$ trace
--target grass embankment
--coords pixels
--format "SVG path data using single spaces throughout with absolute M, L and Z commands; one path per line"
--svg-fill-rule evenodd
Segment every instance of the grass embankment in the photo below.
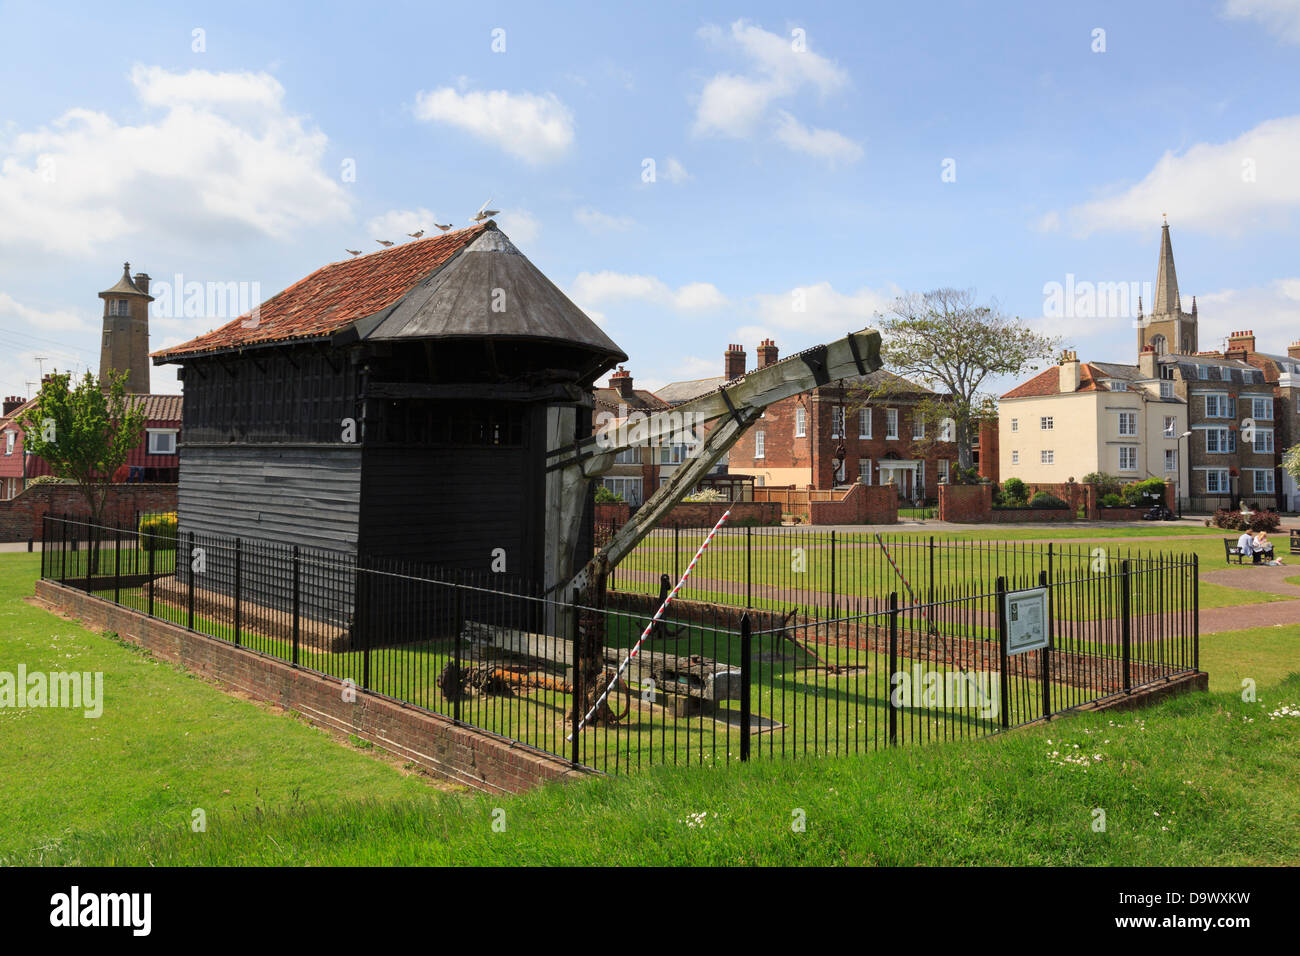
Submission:
M 0 858 L 13 863 L 141 864 L 829 864 L 1052 863 L 1093 865 L 1300 864 L 1300 790 L 1300 717 L 1286 716 L 1300 705 L 1300 668 L 1300 626 L 1254 629 L 1203 638 L 1202 661 L 1218 694 L 1185 696 L 1136 713 L 1076 716 L 992 739 L 882 752 L 854 758 L 765 761 L 726 768 L 667 768 L 549 788 L 511 799 L 439 792 L 418 779 L 289 718 L 231 697 L 167 664 L 26 605 L 37 563 L 25 555 L 0 557 L 0 669 L 103 670 L 107 703 L 99 720 L 60 710 L 0 711 L 0 796 L 8 810 L 0 819 Z M 1258 682 L 1258 701 L 1243 703 L 1239 689 L 1245 676 Z M 207 810 L 206 831 L 190 829 L 194 808 Z M 1105 832 L 1094 830 L 1097 808 L 1105 811 Z

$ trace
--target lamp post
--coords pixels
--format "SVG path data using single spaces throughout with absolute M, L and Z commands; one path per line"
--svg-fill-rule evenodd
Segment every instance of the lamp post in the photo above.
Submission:
M 1185 460 L 1182 456 L 1181 441 L 1191 438 L 1192 432 L 1189 430 L 1182 433 L 1178 438 L 1176 445 L 1176 449 L 1179 455 L 1177 479 L 1178 489 L 1178 498 L 1177 502 L 1178 510 L 1178 518 L 1181 520 L 1183 516 L 1182 508 L 1181 485 L 1181 476 L 1183 468 L 1183 461 Z M 1190 442 L 1188 445 L 1188 455 L 1190 452 Z M 1190 470 L 1189 472 L 1189 492 L 1190 490 Z

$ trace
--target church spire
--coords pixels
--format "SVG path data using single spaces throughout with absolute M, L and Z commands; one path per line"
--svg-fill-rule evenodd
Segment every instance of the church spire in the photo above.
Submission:
M 1181 313 L 1181 305 L 1168 224 L 1166 219 L 1162 227 L 1162 238 L 1155 292 L 1155 299 L 1151 313 L 1156 316 L 1170 314 L 1177 315 Z

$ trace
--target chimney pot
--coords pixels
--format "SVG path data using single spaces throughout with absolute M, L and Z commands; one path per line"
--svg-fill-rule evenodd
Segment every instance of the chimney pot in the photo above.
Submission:
M 724 357 L 724 376 L 729 381 L 739 378 L 745 374 L 746 364 L 746 354 L 741 346 L 733 343 L 729 345 Z

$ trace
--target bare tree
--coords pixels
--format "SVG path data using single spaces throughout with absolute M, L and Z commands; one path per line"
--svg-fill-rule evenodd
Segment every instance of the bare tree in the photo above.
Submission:
M 1050 359 L 1059 351 L 1059 339 L 1034 332 L 1018 319 L 1002 313 L 996 303 L 980 304 L 973 289 L 940 288 L 922 294 L 910 293 L 898 298 L 889 312 L 881 317 L 882 353 L 886 369 L 939 394 L 919 399 L 916 413 L 935 423 L 946 417 L 953 419 L 952 438 L 958 450 L 958 473 L 952 480 L 965 481 L 973 472 L 973 436 L 980 420 L 996 415 L 995 397 L 980 390 L 990 376 L 1016 375 L 1038 368 L 1033 363 Z M 896 394 L 899 385 L 895 382 L 864 388 L 857 396 L 862 404 L 884 397 L 876 394 L 881 388 Z

